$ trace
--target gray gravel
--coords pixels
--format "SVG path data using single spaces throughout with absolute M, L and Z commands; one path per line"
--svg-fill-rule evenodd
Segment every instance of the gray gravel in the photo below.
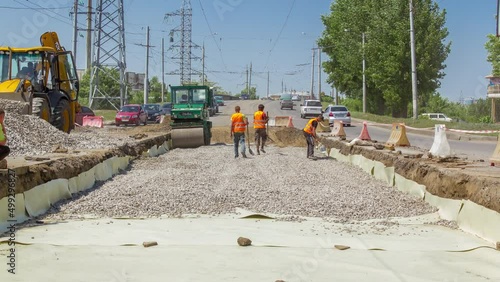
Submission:
M 335 217 L 341 220 L 359 220 L 414 216 L 434 212 L 434 208 L 422 201 L 408 196 L 376 180 L 360 169 L 330 159 L 314 161 L 305 159 L 305 148 L 268 148 L 268 153 L 246 159 L 233 159 L 232 146 L 208 146 L 195 149 L 174 150 L 163 156 L 134 161 L 130 171 L 117 177 L 98 188 L 82 194 L 74 200 L 58 204 L 50 218 L 77 218 L 87 214 L 103 217 L 129 216 L 134 217 L 155 217 L 163 215 L 176 216 L 184 214 L 203 214 L 214 215 L 234 212 L 237 207 L 257 212 L 284 215 L 290 220 L 299 219 L 291 216 Z
M 114 128 L 95 129 L 87 128 L 75 128 L 69 135 L 57 129 L 46 121 L 34 116 L 19 114 L 20 109 L 25 105 L 19 102 L 0 99 L 0 107 L 6 110 L 5 126 L 7 131 L 8 145 L 11 150 L 10 157 L 21 156 L 27 155 L 32 156 L 42 155 L 51 152 L 55 146 L 60 146 L 69 149 L 77 150 L 88 149 L 104 149 L 111 148 L 122 145 L 126 143 L 134 143 L 134 139 L 128 137 L 127 134 L 109 134 L 114 133 L 118 130 Z

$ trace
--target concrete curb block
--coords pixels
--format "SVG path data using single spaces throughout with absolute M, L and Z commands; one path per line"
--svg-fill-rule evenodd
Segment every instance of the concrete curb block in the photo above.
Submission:
M 395 172 L 395 168 L 386 166 L 381 162 L 370 160 L 360 155 L 355 154 L 343 155 L 339 149 L 332 148 L 330 156 L 340 161 L 345 162 L 359 167 L 368 172 L 373 165 L 372 175 L 377 179 L 384 181 L 401 191 L 424 200 L 431 205 L 438 208 L 439 216 L 443 219 L 456 221 L 460 229 L 464 231 L 480 237 L 495 244 L 500 241 L 500 213 L 477 204 L 469 200 L 457 200 L 444 198 L 436 196 L 427 191 L 426 186 L 417 183 L 402 176 Z

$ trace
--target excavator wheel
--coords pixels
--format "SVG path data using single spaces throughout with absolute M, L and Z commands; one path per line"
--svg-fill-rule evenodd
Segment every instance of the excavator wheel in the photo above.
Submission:
M 203 127 L 197 128 L 186 128 L 174 129 L 171 131 L 172 145 L 173 148 L 196 148 L 205 145 L 206 141 L 205 135 L 204 133 L 205 131 Z
M 71 130 L 71 109 L 69 103 L 69 101 L 65 99 L 60 99 L 54 110 L 54 116 L 53 125 L 60 130 L 64 132 L 69 133 Z
M 48 122 L 50 122 L 51 115 L 51 111 L 47 100 L 43 98 L 37 97 L 33 99 L 32 114 Z

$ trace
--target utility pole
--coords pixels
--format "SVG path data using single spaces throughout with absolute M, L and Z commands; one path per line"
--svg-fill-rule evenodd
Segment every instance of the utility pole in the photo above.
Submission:
M 202 50 L 202 85 L 205 85 L 205 50 L 204 43 L 203 41 Z
M 363 31 L 362 36 L 362 54 L 363 58 L 362 65 L 362 77 L 363 83 L 362 81 L 363 95 L 363 113 L 366 113 L 366 75 L 365 71 L 366 69 L 365 50 L 365 34 Z
M 78 0 L 74 0 L 74 4 L 73 25 L 73 41 L 72 39 L 73 47 L 73 55 L 76 62 L 77 51 L 77 47 L 78 29 Z
M 246 83 L 247 95 L 249 95 L 249 71 L 248 66 L 247 64 L 246 75 Z
M 86 66 L 87 70 L 91 69 L 92 65 L 91 66 L 92 48 L 92 0 L 88 0 L 87 19 L 87 26 L 86 47 Z
M 322 70 L 321 65 L 321 55 L 322 49 L 318 47 L 318 99 L 321 99 L 321 74 Z
M 315 50 L 313 47 L 312 52 L 312 63 L 311 80 L 311 88 L 310 93 L 311 99 L 314 99 L 314 80 L 315 62 Z
M 150 41 L 149 43 L 150 37 L 150 33 L 149 35 L 150 30 L 149 26 L 147 26 L 146 39 L 146 56 L 145 61 L 146 59 L 145 68 L 144 87 L 144 104 L 146 104 L 148 103 L 149 89 L 149 80 L 148 75 L 149 71 L 149 53 Z
M 410 36 L 411 54 L 411 58 L 412 80 L 412 86 L 413 108 L 413 119 L 417 119 L 418 117 L 418 105 L 417 82 L 416 60 L 415 39 L 414 23 L 413 14 L 413 1 L 409 0 L 410 10 Z
M 270 74 L 268 70 L 267 79 L 267 98 L 269 98 L 269 93 L 270 79 Z
M 249 87 L 248 91 L 249 99 L 250 99 L 251 92 L 250 90 L 251 86 L 252 74 L 252 62 L 250 65 L 249 81 Z
M 165 58 L 164 53 L 164 38 L 162 38 L 161 45 L 162 58 L 161 69 L 161 74 L 162 72 L 161 79 L 161 102 L 164 103 L 164 89 L 165 84 L 164 79 L 165 75 L 164 64 L 165 64 L 164 59 Z

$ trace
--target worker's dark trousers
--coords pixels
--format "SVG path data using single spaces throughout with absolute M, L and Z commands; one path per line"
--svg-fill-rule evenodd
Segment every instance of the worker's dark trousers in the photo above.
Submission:
M 304 135 L 306 139 L 307 145 L 307 158 L 315 156 L 314 155 L 314 139 L 312 135 L 304 131 Z
M 0 144 L 0 160 L 2 160 L 9 155 L 10 151 L 10 148 L 7 146 L 1 146 Z

